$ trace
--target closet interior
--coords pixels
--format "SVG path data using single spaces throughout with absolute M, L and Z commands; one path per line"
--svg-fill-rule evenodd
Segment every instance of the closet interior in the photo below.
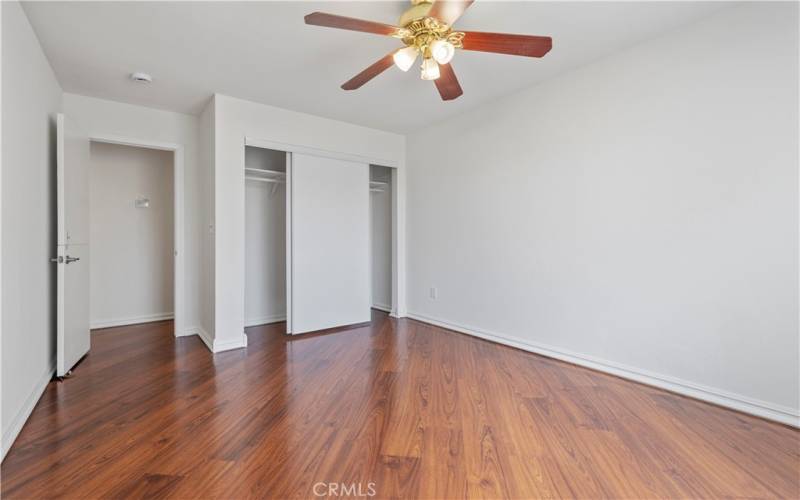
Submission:
M 245 270 L 244 323 L 247 328 L 287 320 L 287 333 L 302 333 L 369 320 L 369 307 L 391 313 L 393 305 L 393 168 L 281 151 L 248 145 L 245 149 Z
M 247 146 L 245 153 L 245 326 L 256 326 L 285 320 L 287 315 L 286 260 L 286 200 L 287 152 Z
M 392 311 L 392 267 L 393 215 L 392 168 L 375 165 L 370 165 L 369 179 L 370 197 L 370 236 L 371 258 L 371 304 L 372 308 L 388 312 Z

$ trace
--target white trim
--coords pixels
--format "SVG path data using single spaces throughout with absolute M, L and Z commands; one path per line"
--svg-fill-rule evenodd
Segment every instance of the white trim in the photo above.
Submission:
M 391 314 L 392 310 L 391 306 L 380 304 L 373 303 L 371 306 L 372 308 L 380 310 Z
M 705 386 L 671 376 L 655 373 L 606 360 L 565 350 L 555 347 L 452 323 L 420 314 L 408 312 L 407 316 L 412 319 L 458 332 L 582 366 L 680 394 L 795 427 L 800 427 L 800 414 L 798 410 L 732 393 L 716 388 Z
M 213 354 L 213 340 L 209 334 L 200 326 L 194 326 L 192 327 L 187 327 L 178 337 L 186 337 L 194 335 L 197 335 L 200 339 Z
M 369 268 L 368 279 L 368 286 L 369 292 L 370 308 L 373 307 L 372 303 L 374 296 L 373 284 L 374 280 L 374 262 L 373 249 L 374 237 L 373 218 L 372 214 L 373 210 L 373 198 L 371 194 L 368 197 L 368 207 L 367 211 L 368 225 L 368 263 Z M 367 165 L 367 176 L 371 187 L 372 165 Z M 371 317 L 371 310 L 367 312 Z
M 260 326 L 279 322 L 286 321 L 288 315 L 284 314 L 279 314 L 275 315 L 259 317 L 255 318 L 245 319 L 244 323 L 245 327 Z
M 201 328 L 197 326 L 186 327 L 182 332 L 176 332 L 176 336 L 179 337 L 186 337 L 196 335 L 200 336 L 200 331 L 199 331 Z
M 254 138 L 245 136 L 245 146 L 251 146 L 261 148 L 294 153 L 298 153 L 326 158 L 344 160 L 359 163 L 375 164 L 395 168 L 399 167 L 399 162 L 380 158 L 367 157 L 365 156 L 338 151 L 333 151 L 307 146 Z
M 174 151 L 174 164 L 173 168 L 174 182 L 174 216 L 174 262 L 173 307 L 175 312 L 174 317 L 174 332 L 175 336 L 184 330 L 186 318 L 185 297 L 185 249 L 184 240 L 185 230 L 184 203 L 185 183 L 184 148 L 178 145 Z
M 213 347 L 213 352 L 215 353 L 247 347 L 247 337 L 243 331 L 239 340 L 221 342 L 214 338 Z
M 181 144 L 102 134 L 89 134 L 89 141 L 169 151 L 174 153 L 173 163 L 174 191 L 173 201 L 174 205 L 174 234 L 173 238 L 174 254 L 174 291 L 173 295 L 174 319 L 174 333 L 176 337 L 181 336 L 185 329 L 185 265 L 184 238 L 185 228 L 184 207 L 185 179 L 184 146 Z
M 99 320 L 92 321 L 90 325 L 90 329 L 100 329 L 137 324 L 146 323 L 174 319 L 174 312 L 166 312 L 160 313 L 133 317 L 113 319 Z
M 212 353 L 217 353 L 240 348 L 247 347 L 247 337 L 244 332 L 239 340 L 220 342 L 213 338 L 200 326 L 195 326 L 193 327 L 186 328 L 180 336 L 184 337 L 193 335 L 197 335 Z
M 150 149 L 155 149 L 167 151 L 174 151 L 182 148 L 182 144 L 157 141 L 142 140 L 142 139 L 103 134 L 90 134 L 89 140 L 95 142 L 136 147 L 144 147 Z
M 293 290 L 292 286 L 293 282 L 292 243 L 293 234 L 292 233 L 292 195 L 293 157 L 291 152 L 286 152 L 286 164 L 285 169 L 287 174 L 285 178 L 286 185 L 285 192 L 285 242 L 286 246 L 285 255 L 285 280 L 286 290 L 285 294 L 286 304 L 286 334 L 292 334 L 293 300 Z
M 391 315 L 397 317 L 405 317 L 407 313 L 406 304 L 406 210 L 405 206 L 406 200 L 406 172 L 404 168 L 394 168 L 391 175 L 392 203 L 392 253 L 391 257 L 392 275 L 392 310 Z
M 13 418 L 7 429 L 3 432 L 2 439 L 2 447 L 0 460 L 4 459 L 8 451 L 12 446 L 31 414 L 55 373 L 55 360 L 51 360 L 50 365 L 37 382 L 33 390 L 25 401 L 17 414 Z

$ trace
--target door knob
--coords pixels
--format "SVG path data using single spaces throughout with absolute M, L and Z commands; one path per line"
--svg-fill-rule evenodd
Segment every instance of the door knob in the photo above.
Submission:
M 58 256 L 58 257 L 50 259 L 50 262 L 56 263 L 60 263 L 59 264 L 63 262 L 63 258 L 62 256 Z
M 80 258 L 78 257 L 71 257 L 67 255 L 65 259 L 65 264 L 70 264 L 68 263 L 74 262 L 80 260 Z

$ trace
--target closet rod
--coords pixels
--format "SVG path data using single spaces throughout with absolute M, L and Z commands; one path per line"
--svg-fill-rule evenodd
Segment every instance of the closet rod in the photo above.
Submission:
M 275 179 L 271 178 L 263 178 L 259 177 L 245 176 L 246 181 L 247 180 L 251 180 L 255 181 L 271 183 L 279 184 L 283 184 L 286 183 L 282 180 Z
M 261 169 L 255 168 L 245 167 L 245 171 L 254 172 L 256 172 L 260 174 L 271 175 L 281 176 L 285 176 L 287 174 L 284 172 L 278 171 L 265 169 Z

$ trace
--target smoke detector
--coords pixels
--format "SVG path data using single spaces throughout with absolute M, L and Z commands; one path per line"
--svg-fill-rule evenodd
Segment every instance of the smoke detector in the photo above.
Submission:
M 152 82 L 152 78 L 149 74 L 141 72 L 135 72 L 130 75 L 131 80 L 142 83 L 148 83 Z

